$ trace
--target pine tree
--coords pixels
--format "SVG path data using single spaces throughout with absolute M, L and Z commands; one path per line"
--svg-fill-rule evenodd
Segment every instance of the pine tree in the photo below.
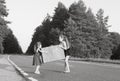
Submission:
M 93 14 L 91 9 L 89 7 L 88 11 L 83 1 L 81 0 L 76 3 L 74 3 L 70 6 L 69 10 L 70 18 L 65 22 L 65 26 L 66 26 L 64 30 L 64 33 L 68 36 L 72 43 L 73 49 L 71 50 L 75 53 L 72 53 L 74 57 L 75 56 L 81 57 L 94 58 L 108 58 L 110 57 L 112 53 L 111 49 L 112 44 L 110 40 L 109 41 L 108 37 L 104 37 L 108 34 L 108 28 L 107 30 L 108 24 L 107 25 L 108 17 L 104 17 L 104 16 L 102 11 L 99 11 L 98 15 L 97 13 L 97 17 Z M 102 27 L 102 31 L 101 29 Z M 77 55 L 74 55 L 75 54 Z
M 110 39 L 110 40 L 112 43 L 113 44 L 112 53 L 111 59 L 120 59 L 120 50 L 119 52 L 120 46 L 120 34 L 115 32 L 110 32 L 110 34 L 108 35 Z
M 104 17 L 104 10 L 103 9 L 99 9 L 96 15 L 96 19 L 98 24 L 99 31 L 98 32 L 99 35 L 97 36 L 100 38 L 97 38 L 98 43 L 97 41 L 97 47 L 99 48 L 100 52 L 98 57 L 101 58 L 110 58 L 110 57 L 112 54 L 112 49 L 113 45 L 108 36 L 107 35 L 109 34 L 108 29 L 108 27 L 110 27 L 108 24 L 108 19 L 109 17 L 108 16 Z
M 82 0 L 77 1 L 79 2 L 74 2 L 69 8 L 69 10 L 61 3 L 59 1 L 58 6 L 55 10 L 55 14 L 53 16 L 51 20 L 48 18 L 46 18 L 40 26 L 36 28 L 36 30 L 33 36 L 32 41 L 27 51 L 27 53 L 32 53 L 33 49 L 33 45 L 34 45 L 36 41 L 41 41 L 44 45 L 45 46 L 56 44 L 58 44 L 58 37 L 60 33 L 62 33 L 66 35 L 70 41 L 71 43 L 71 47 L 70 51 L 71 55 L 76 57 L 91 58 L 110 58 L 112 54 L 114 46 L 116 46 L 117 45 L 113 43 L 113 38 L 109 36 L 108 27 L 109 27 L 108 22 L 108 18 L 110 17 L 104 17 L 104 11 L 101 9 L 98 11 L 96 16 L 95 16 L 90 8 L 87 9 L 87 8 Z
M 91 32 L 90 23 L 88 23 L 88 21 L 86 11 L 86 7 L 83 1 L 81 0 L 80 1 L 79 0 L 77 4 L 76 2 L 71 5 L 69 9 L 70 18 L 67 20 L 65 24 L 66 28 L 64 29 L 64 33 L 66 33 L 71 41 L 72 45 L 73 49 L 72 47 L 73 54 L 77 54 L 72 56 L 76 56 L 83 57 L 88 57 L 88 53 L 91 51 L 88 49 L 88 43 L 90 42 L 87 42 L 87 38 L 90 34 Z
M 61 30 L 63 30 L 65 28 L 64 25 L 64 21 L 69 18 L 69 16 L 68 11 L 64 5 L 64 3 L 63 5 L 60 1 L 58 4 L 58 6 L 55 10 L 55 13 L 52 19 L 52 22 L 51 23 L 53 28 L 57 28 Z
M 103 36 L 107 34 L 108 34 L 108 27 L 110 27 L 108 24 L 108 19 L 109 17 L 108 16 L 104 17 L 104 10 L 103 9 L 99 9 L 96 15 L 96 17 L 98 24 L 99 27 L 101 32 L 101 36 Z
M 41 25 L 36 28 L 32 38 L 32 40 L 26 52 L 28 54 L 33 54 L 34 53 L 33 48 L 34 44 L 38 41 L 40 41 L 41 42 L 43 47 L 49 46 L 51 42 L 50 43 L 49 37 L 49 33 L 51 29 L 51 17 L 48 13 L 47 15 L 44 20 L 43 19 L 42 25 Z
M 0 0 L 0 53 L 3 53 L 4 48 L 2 43 L 3 43 L 4 38 L 7 33 L 8 33 L 7 28 L 7 23 L 8 23 L 4 18 L 5 16 L 6 18 L 8 14 L 7 11 L 5 4 L 5 0 Z
M 68 11 L 64 5 L 60 2 L 59 1 L 58 6 L 55 10 L 55 14 L 53 16 L 51 20 L 51 18 L 48 14 L 47 16 L 44 20 L 42 24 L 43 25 L 38 26 L 35 30 L 35 32 L 33 36 L 32 41 L 26 52 L 27 53 L 33 53 L 33 46 L 36 42 L 37 41 L 41 41 L 44 47 L 55 44 L 58 44 L 58 36 L 61 31 L 66 27 L 64 25 L 65 19 L 66 21 L 69 16 Z
M 4 38 L 3 45 L 4 49 L 4 53 L 11 54 L 22 54 L 23 53 L 21 48 L 17 39 L 14 35 L 11 29 L 9 29 L 9 34 L 5 36 L 7 37 Z
M 18 42 L 16 38 L 13 34 L 11 29 L 9 28 L 7 24 L 10 23 L 9 21 L 5 20 L 5 16 L 6 18 L 8 16 L 8 12 L 6 11 L 8 11 L 5 4 L 5 0 L 0 0 L 0 53 L 22 53 L 22 51 L 21 47 L 20 47 Z

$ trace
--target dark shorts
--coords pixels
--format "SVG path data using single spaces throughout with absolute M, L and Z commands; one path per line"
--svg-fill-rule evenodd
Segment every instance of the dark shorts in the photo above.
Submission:
M 65 54 L 65 56 L 70 56 L 70 49 L 66 49 L 68 50 L 64 50 Z

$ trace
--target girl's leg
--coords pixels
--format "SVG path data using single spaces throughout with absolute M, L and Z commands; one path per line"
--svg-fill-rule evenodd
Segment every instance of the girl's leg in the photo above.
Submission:
M 39 72 L 40 68 L 40 65 L 37 65 L 36 68 L 35 72 L 36 74 L 40 74 L 40 70 Z
M 65 72 L 70 72 L 69 63 L 68 61 L 70 56 L 66 56 L 65 61 Z

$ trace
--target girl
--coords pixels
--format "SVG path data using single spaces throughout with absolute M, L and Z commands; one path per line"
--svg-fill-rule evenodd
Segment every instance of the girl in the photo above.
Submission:
M 43 62 L 42 51 L 42 46 L 41 42 L 37 42 L 34 46 L 34 53 L 35 53 L 33 57 L 33 65 L 37 66 L 36 67 L 35 73 L 37 74 L 41 74 L 40 73 L 39 69 L 40 71 L 40 66 Z
M 60 45 L 59 46 L 64 49 L 65 55 L 65 71 L 63 72 L 67 73 L 70 72 L 69 63 L 68 62 L 70 55 L 69 51 L 70 49 L 70 44 L 66 36 L 62 35 L 59 36 Z

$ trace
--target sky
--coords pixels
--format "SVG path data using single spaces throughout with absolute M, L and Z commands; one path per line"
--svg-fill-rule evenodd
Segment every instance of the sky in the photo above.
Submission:
M 41 25 L 42 20 L 43 21 L 47 14 L 48 13 L 52 16 L 54 14 L 55 6 L 56 8 L 59 1 L 63 3 L 67 8 L 74 2 L 79 0 L 6 0 L 6 5 L 9 10 L 8 12 L 9 14 L 7 18 L 7 20 L 11 21 L 11 24 L 8 25 L 13 31 L 14 34 L 18 40 L 19 43 L 22 48 L 22 49 L 24 53 L 27 49 L 31 41 L 32 36 L 34 33 L 35 28 L 40 25 Z M 120 16 L 120 9 L 119 11 L 120 5 L 120 0 L 83 0 L 86 6 L 91 8 L 94 14 L 96 14 L 99 9 L 102 8 L 104 11 L 104 16 L 109 16 L 109 20 L 108 24 L 111 25 L 113 26 L 109 28 L 109 31 L 113 32 L 117 32 L 120 33 L 120 24 L 119 20 Z

